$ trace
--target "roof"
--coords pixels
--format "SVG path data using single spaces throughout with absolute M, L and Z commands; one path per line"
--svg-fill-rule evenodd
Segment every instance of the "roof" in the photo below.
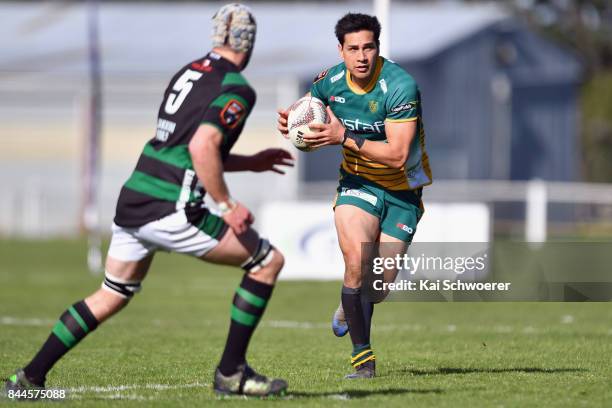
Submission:
M 208 50 L 212 16 L 222 3 L 175 3 L 171 4 L 149 3 L 101 3 L 100 8 L 100 35 L 103 53 L 103 68 L 105 72 L 120 74 L 155 73 L 168 74 L 173 72 L 181 65 L 204 54 Z M 256 50 L 247 75 L 309 75 L 339 61 L 333 29 L 336 21 L 348 11 L 372 13 L 371 2 L 354 4 L 314 3 L 257 3 L 252 6 L 258 23 Z M 0 61 L 0 72 L 46 71 L 72 74 L 87 72 L 87 10 L 83 3 L 37 2 L 33 3 L 0 3 L 0 13 L 3 17 L 3 23 L 0 27 L 0 48 L 4 57 Z M 382 28 L 391 30 L 391 59 L 420 59 L 434 54 L 460 40 L 507 17 L 506 12 L 495 4 L 466 4 L 455 2 L 421 4 L 392 4 L 390 26 Z

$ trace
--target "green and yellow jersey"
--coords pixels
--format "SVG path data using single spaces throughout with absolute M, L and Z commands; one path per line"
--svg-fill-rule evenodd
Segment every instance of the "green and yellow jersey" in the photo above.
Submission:
M 425 150 L 425 134 L 422 121 L 420 92 L 414 79 L 405 70 L 395 63 L 382 57 L 378 57 L 373 77 L 364 89 L 353 83 L 343 62 L 319 74 L 311 87 L 311 95 L 320 99 L 329 106 L 346 128 L 366 139 L 386 143 L 385 125 L 390 122 L 417 121 L 417 132 L 411 144 L 408 158 L 403 168 L 395 169 L 367 158 L 343 147 L 343 160 L 340 168 L 341 178 L 352 176 L 359 177 L 391 191 L 412 190 L 432 183 L 432 177 L 428 157 Z

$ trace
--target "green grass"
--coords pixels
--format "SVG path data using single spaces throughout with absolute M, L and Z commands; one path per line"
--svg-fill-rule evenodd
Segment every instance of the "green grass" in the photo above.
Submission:
M 355 406 L 509 407 L 612 406 L 612 309 L 608 303 L 389 303 L 376 307 L 373 345 L 377 355 L 379 377 L 371 381 L 351 382 L 341 379 L 349 370 L 350 340 L 334 338 L 327 323 L 338 302 L 339 282 L 280 282 L 250 348 L 249 362 L 262 373 L 286 378 L 291 386 L 288 398 L 269 400 L 217 399 L 210 390 L 211 377 L 225 341 L 231 296 L 242 274 L 238 270 L 213 266 L 176 255 L 158 254 L 143 289 L 127 309 L 109 321 L 58 363 L 47 379 L 49 386 L 76 390 L 62 406 L 200 406 L 216 404 L 227 406 Z M 53 323 L 66 307 L 99 287 L 101 277 L 91 277 L 85 270 L 84 244 L 72 241 L 28 242 L 0 241 L 0 374 L 7 375 L 27 362 L 46 338 Z M 33 320 L 11 321 L 7 319 L 43 319 L 43 325 L 26 325 Z

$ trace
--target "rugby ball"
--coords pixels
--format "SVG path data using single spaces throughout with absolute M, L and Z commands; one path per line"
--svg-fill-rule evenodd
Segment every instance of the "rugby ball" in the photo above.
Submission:
M 289 139 L 296 148 L 302 151 L 308 151 L 315 150 L 308 143 L 304 141 L 303 136 L 307 134 L 314 133 L 309 129 L 309 124 L 316 123 L 326 123 L 328 119 L 325 105 L 320 99 L 310 96 L 306 96 L 295 102 L 288 110 L 288 135 Z

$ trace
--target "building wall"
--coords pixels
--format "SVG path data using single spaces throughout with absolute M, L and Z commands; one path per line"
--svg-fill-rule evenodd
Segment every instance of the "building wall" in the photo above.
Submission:
M 491 81 L 494 73 L 494 68 L 491 60 L 492 38 L 484 33 L 480 33 L 434 57 L 425 61 L 408 61 L 401 63 L 417 80 L 422 92 L 427 151 L 430 156 L 435 178 L 445 179 L 488 178 L 491 158 L 491 139 L 493 132 Z
M 541 85 L 533 84 L 525 86 L 517 85 L 513 90 L 513 98 L 512 105 L 514 120 L 512 139 L 512 159 L 511 178 L 517 180 L 526 180 L 536 178 L 547 180 L 572 181 L 578 179 L 578 159 L 579 153 L 577 131 L 577 121 L 578 113 L 576 89 L 571 85 Z

